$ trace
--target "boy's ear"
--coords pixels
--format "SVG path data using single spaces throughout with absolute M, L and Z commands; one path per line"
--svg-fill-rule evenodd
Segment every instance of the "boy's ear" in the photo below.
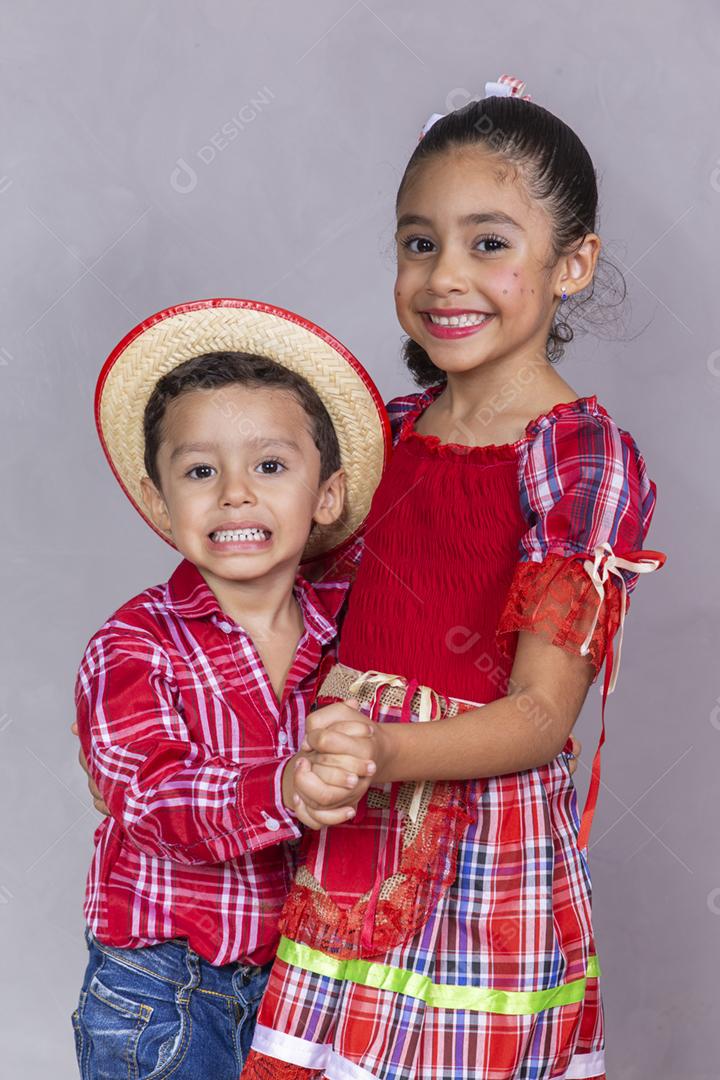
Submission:
M 332 524 L 339 519 L 343 510 L 346 490 L 345 473 L 342 468 L 336 471 L 321 484 L 316 509 L 312 519 L 317 523 L 323 525 Z
M 141 490 L 142 498 L 147 514 L 158 529 L 171 537 L 172 533 L 170 518 L 163 495 L 149 477 L 145 476 L 141 479 Z

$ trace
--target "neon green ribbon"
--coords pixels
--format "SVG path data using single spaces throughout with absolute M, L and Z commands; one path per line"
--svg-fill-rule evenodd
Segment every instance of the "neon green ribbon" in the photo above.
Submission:
M 550 989 L 528 992 L 504 991 L 465 985 L 435 983 L 429 977 L 395 967 L 358 959 L 340 960 L 282 936 L 276 955 L 285 962 L 320 975 L 379 989 L 399 993 L 416 998 L 435 1008 L 458 1009 L 516 1015 L 530 1015 L 550 1008 L 580 1002 L 584 999 L 587 979 L 599 977 L 601 973 L 597 955 L 590 956 L 586 976 Z

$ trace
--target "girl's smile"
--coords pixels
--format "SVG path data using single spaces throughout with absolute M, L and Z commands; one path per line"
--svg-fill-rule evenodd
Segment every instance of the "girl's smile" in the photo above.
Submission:
M 434 336 L 441 339 L 450 339 L 469 336 L 485 328 L 493 317 L 492 313 L 473 311 L 460 308 L 451 308 L 443 309 L 439 308 L 421 312 L 426 321 L 428 331 Z

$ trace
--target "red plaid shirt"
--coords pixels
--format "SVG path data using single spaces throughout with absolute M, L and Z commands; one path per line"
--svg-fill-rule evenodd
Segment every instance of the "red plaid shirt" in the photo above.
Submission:
M 250 636 L 224 613 L 196 567 L 184 559 L 166 584 L 150 588 L 122 606 L 88 642 L 75 684 L 79 734 L 93 776 L 112 814 L 96 829 L 94 856 L 88 877 L 84 913 L 91 929 L 104 944 L 134 948 L 179 936 L 214 965 L 238 960 L 261 965 L 272 958 L 278 941 L 276 922 L 293 876 L 293 851 L 289 843 L 301 836 L 296 820 L 284 807 L 281 795 L 282 768 L 301 742 L 305 718 L 313 701 L 322 658 L 335 656 L 336 619 L 347 593 L 347 581 L 310 583 L 298 574 L 294 590 L 302 611 L 305 629 L 279 703 Z

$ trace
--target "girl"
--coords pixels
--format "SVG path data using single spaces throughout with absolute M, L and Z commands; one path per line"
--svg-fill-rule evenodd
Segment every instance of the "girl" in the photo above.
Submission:
M 330 1080 L 544 1080 L 549 1077 L 604 1078 L 604 1038 L 586 847 L 599 781 L 599 746 L 582 824 L 568 767 L 567 740 L 591 683 L 606 663 L 603 702 L 615 683 L 626 604 L 639 574 L 659 567 L 665 556 L 641 550 L 657 497 L 634 439 L 617 426 L 595 395 L 580 397 L 551 365 L 573 334 L 558 314 L 560 304 L 591 289 L 598 261 L 596 176 L 580 138 L 559 119 L 523 95 L 524 84 L 505 75 L 486 87 L 486 98 L 428 123 L 407 167 L 397 196 L 397 314 L 407 335 L 406 362 L 423 391 L 391 402 L 395 450 L 364 529 L 362 557 L 342 632 L 338 662 L 324 678 L 320 701 L 353 700 L 373 720 L 374 782 L 350 823 L 314 833 L 281 920 L 282 939 L 243 1078 L 326 1077 Z M 342 724 L 324 729 L 310 720 L 307 741 L 315 770 L 339 785 L 352 740 Z

